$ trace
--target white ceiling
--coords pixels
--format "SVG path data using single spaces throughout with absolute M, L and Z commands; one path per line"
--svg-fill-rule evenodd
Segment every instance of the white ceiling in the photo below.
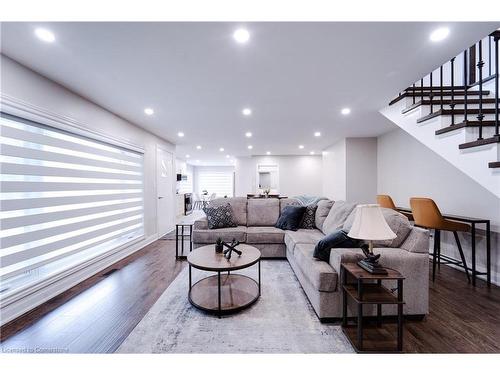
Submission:
M 190 162 L 226 163 L 226 156 L 263 155 L 267 151 L 281 155 L 317 153 L 342 137 L 376 136 L 394 127 L 377 112 L 397 93 L 468 46 L 498 27 L 497 23 L 181 23 L 2 23 L 1 38 L 2 53 L 89 99 L 122 117 L 176 144 L 179 156 L 190 155 Z M 34 37 L 33 31 L 40 25 L 55 32 L 56 42 L 51 44 L 43 43 Z M 442 24 L 450 28 L 450 36 L 441 43 L 429 42 L 429 33 Z M 234 43 L 232 32 L 241 25 L 251 32 L 251 41 L 244 45 Z M 252 107 L 253 115 L 247 118 L 240 114 L 244 107 Z M 154 107 L 155 115 L 148 117 L 142 112 L 145 107 Z M 342 107 L 350 107 L 353 111 L 348 117 L 339 114 Z M 250 140 L 244 136 L 247 131 L 254 133 Z M 176 137 L 179 131 L 185 132 L 185 138 Z M 312 135 L 319 130 L 323 136 L 317 138 Z M 204 146 L 202 150 L 194 149 L 197 144 Z M 306 146 L 302 151 L 297 148 L 299 144 Z M 249 144 L 253 144 L 253 150 L 246 149 Z

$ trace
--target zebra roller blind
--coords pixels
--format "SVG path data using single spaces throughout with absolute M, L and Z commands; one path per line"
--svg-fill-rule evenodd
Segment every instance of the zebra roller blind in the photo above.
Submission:
M 0 277 L 1 281 L 17 279 L 29 281 L 34 274 L 43 276 L 43 270 L 57 271 L 78 261 L 83 261 L 142 237 L 144 233 L 143 218 L 143 154 L 107 143 L 1 113 L 0 122 L 0 186 Z

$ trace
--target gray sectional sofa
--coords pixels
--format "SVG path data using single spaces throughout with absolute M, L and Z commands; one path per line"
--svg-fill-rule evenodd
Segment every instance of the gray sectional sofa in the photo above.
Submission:
M 209 229 L 206 217 L 196 221 L 193 230 L 193 248 L 215 243 L 219 236 L 225 241 L 237 240 L 256 247 L 261 251 L 263 258 L 286 258 L 294 272 L 319 318 L 324 321 L 341 318 L 342 306 L 342 297 L 339 273 L 341 263 L 357 261 L 363 257 L 360 249 L 332 249 L 329 262 L 320 261 L 312 257 L 315 244 L 326 235 L 338 229 L 349 230 L 352 224 L 356 204 L 345 202 L 335 202 L 327 200 L 319 200 L 315 218 L 315 229 L 300 229 L 296 231 L 285 231 L 274 227 L 283 209 L 288 205 L 300 205 L 296 199 L 249 199 L 242 197 L 216 199 L 210 204 L 218 205 L 230 202 L 237 227 L 218 229 Z M 376 243 L 374 253 L 381 253 L 381 262 L 384 266 L 396 269 L 405 276 L 404 289 L 404 314 L 422 317 L 428 313 L 428 260 L 429 236 L 426 230 L 411 226 L 406 217 L 392 210 L 383 209 L 386 220 L 397 235 L 395 239 Z M 391 306 L 384 306 L 383 313 L 389 315 L 395 315 L 395 308 Z M 354 309 L 349 304 L 348 309 L 349 315 L 354 315 Z M 375 314 L 375 310 L 367 309 L 366 314 Z M 396 285 L 388 282 L 388 288 Z

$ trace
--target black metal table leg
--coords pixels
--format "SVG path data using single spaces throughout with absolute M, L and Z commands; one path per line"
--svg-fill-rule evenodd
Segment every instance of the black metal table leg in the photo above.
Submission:
M 382 306 L 381 304 L 377 304 L 377 326 L 380 327 L 382 323 Z M 377 285 L 380 286 L 382 285 L 382 281 L 381 280 L 377 280 Z
M 176 238 L 175 236 L 176 242 L 176 258 L 177 260 L 179 256 L 178 253 L 178 225 L 176 225 Z
M 403 335 L 403 305 L 404 304 L 400 303 L 398 305 L 398 330 L 397 341 L 398 351 L 402 351 Z M 398 287 L 398 302 L 404 302 L 403 301 L 403 280 L 399 280 L 397 281 Z
M 189 290 L 191 290 L 192 286 L 192 269 L 190 264 L 189 266 Z
M 189 237 L 190 243 L 190 252 L 192 252 L 193 248 L 192 249 L 193 245 L 192 235 L 193 233 L 193 225 L 189 225 L 190 231 Z
M 476 232 L 475 223 L 471 223 L 471 234 L 472 238 L 471 239 L 472 259 L 472 285 L 475 286 L 476 284 Z
M 358 303 L 357 331 L 357 337 L 358 347 L 361 352 L 363 349 L 363 305 L 362 303 Z M 358 281 L 358 296 L 361 301 L 362 297 L 362 291 L 363 293 L 362 286 L 363 284 L 360 278 Z
M 342 318 L 342 325 L 345 326 L 347 325 L 347 292 L 344 287 L 342 290 Z M 342 275 L 341 276 L 342 282 L 342 286 L 346 286 L 347 279 L 346 274 L 347 274 L 346 270 L 342 267 L 341 266 L 341 271 Z
M 218 305 L 219 319 L 221 316 L 222 311 L 221 304 L 221 273 L 219 270 L 218 275 Z
M 258 267 L 258 294 L 260 297 L 261 293 L 261 262 L 259 258 Z
M 490 226 L 490 222 L 489 219 L 486 223 L 486 265 L 487 271 L 486 269 L 487 277 L 487 286 L 491 288 L 491 239 L 490 237 L 491 233 Z

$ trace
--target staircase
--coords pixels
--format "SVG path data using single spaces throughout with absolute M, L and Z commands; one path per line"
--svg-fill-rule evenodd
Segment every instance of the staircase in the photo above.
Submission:
M 500 135 L 499 112 L 499 83 L 498 64 L 500 31 L 496 30 L 491 34 L 404 90 L 384 108 L 380 111 L 383 115 L 500 198 Z M 409 155 L 409 157 L 418 157 L 418 155 Z

